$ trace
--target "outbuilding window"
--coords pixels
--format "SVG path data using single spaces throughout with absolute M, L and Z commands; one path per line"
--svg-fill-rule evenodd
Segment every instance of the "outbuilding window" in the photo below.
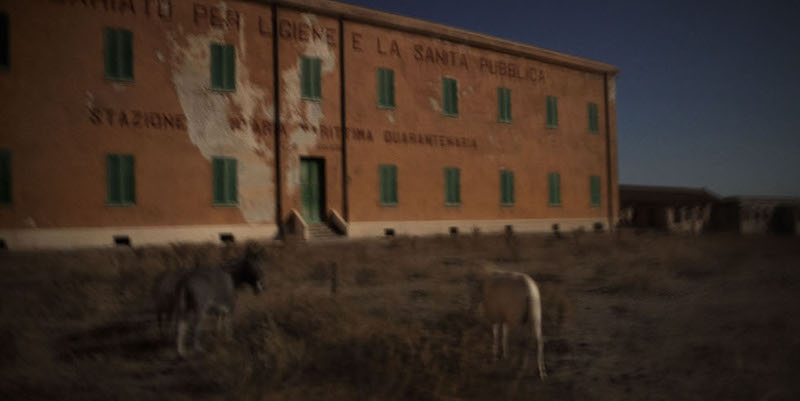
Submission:
M 115 80 L 130 81 L 134 80 L 133 63 L 133 34 L 130 30 L 115 28 L 104 28 L 104 42 L 105 74 L 106 78 Z
M 210 46 L 210 63 L 211 89 L 217 91 L 223 91 L 232 92 L 236 90 L 236 61 L 235 46 L 228 44 L 212 43 Z
M 394 74 L 393 70 L 384 68 L 378 68 L 377 73 L 377 88 L 378 106 L 382 108 L 393 109 L 395 106 L 394 83 Z
M 448 205 L 456 205 L 460 204 L 460 169 L 450 167 L 445 169 L 445 203 Z
M 109 205 L 120 206 L 132 205 L 135 204 L 135 177 L 134 170 L 135 164 L 133 155 L 119 154 L 109 154 L 107 157 L 107 201 Z
M 552 129 L 558 128 L 558 107 L 557 98 L 553 96 L 547 96 L 547 104 L 546 108 L 547 114 L 547 118 L 546 127 Z
M 398 203 L 397 180 L 397 167 L 394 165 L 379 165 L 380 195 L 380 203 L 383 205 L 395 205 Z
M 511 115 L 511 90 L 507 88 L 499 87 L 497 93 L 498 91 L 498 120 L 501 122 L 510 123 L 512 118 Z
M 507 206 L 513 205 L 515 201 L 514 198 L 514 175 L 512 171 L 508 170 L 500 170 L 500 188 L 501 204 Z
M 237 160 L 234 158 L 216 157 L 212 159 L 213 175 L 213 196 L 215 205 L 222 206 L 236 205 L 238 203 L 237 192 Z
M 321 60 L 322 59 L 302 56 L 301 59 L 301 97 L 304 99 L 317 101 L 321 100 Z
M 550 206 L 557 206 L 561 205 L 560 177 L 560 173 L 548 173 L 548 200 Z
M 456 80 L 451 78 L 442 78 L 443 94 L 443 114 L 450 116 L 458 116 L 458 85 Z

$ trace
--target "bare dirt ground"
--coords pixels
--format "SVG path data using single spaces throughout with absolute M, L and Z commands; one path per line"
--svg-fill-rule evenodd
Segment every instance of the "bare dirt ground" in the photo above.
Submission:
M 151 287 L 154 276 L 167 269 L 185 269 L 200 261 L 209 265 L 240 254 L 242 247 L 188 246 L 136 249 L 0 254 L 0 400 L 630 400 L 799 400 L 800 392 L 800 241 L 797 237 L 671 236 L 623 232 L 621 236 L 585 233 L 560 239 L 544 236 L 498 236 L 476 235 L 312 244 L 262 245 L 263 265 L 268 274 L 267 292 L 258 296 L 242 291 L 235 315 L 233 340 L 204 331 L 202 339 L 207 352 L 181 359 L 176 356 L 173 340 L 160 340 L 152 312 Z M 543 296 L 546 380 L 540 382 L 534 364 L 519 374 L 520 357 L 491 364 L 491 329 L 473 314 L 470 292 L 472 275 L 485 260 L 506 269 L 527 272 L 539 283 Z M 332 262 L 337 263 L 337 294 L 330 293 Z M 524 351 L 524 336 L 512 331 L 512 347 Z

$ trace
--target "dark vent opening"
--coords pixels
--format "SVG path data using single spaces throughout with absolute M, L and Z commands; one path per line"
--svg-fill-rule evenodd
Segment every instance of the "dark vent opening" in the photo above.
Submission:
M 384 229 L 384 235 L 390 237 L 394 237 L 395 235 L 395 230 L 392 228 L 388 228 Z
M 598 233 L 603 232 L 604 230 L 604 228 L 603 223 L 599 222 L 595 222 L 593 225 L 593 230 Z
M 513 235 L 514 232 L 513 225 L 505 225 L 505 229 L 504 230 L 506 235 Z
M 458 235 L 458 228 L 456 227 L 450 227 L 449 230 L 450 235 Z
M 0 250 L 8 250 L 7 245 L 4 239 L 0 238 Z
M 235 242 L 234 235 L 231 233 L 220 233 L 219 237 L 221 242 L 228 244 L 231 244 Z
M 113 236 L 114 244 L 117 246 L 124 246 L 131 247 L 131 241 L 129 237 L 124 235 L 120 235 L 118 236 Z

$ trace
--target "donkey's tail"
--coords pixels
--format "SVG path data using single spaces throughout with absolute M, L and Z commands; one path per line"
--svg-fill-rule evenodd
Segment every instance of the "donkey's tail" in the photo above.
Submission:
M 529 293 L 528 299 L 529 303 L 528 308 L 533 319 L 530 323 L 531 327 L 531 334 L 536 338 L 537 346 L 537 358 L 539 374 L 541 379 L 547 376 L 544 363 L 543 348 L 543 339 L 541 327 L 542 322 L 541 299 L 540 293 L 538 287 L 534 281 L 528 277 L 526 277 Z

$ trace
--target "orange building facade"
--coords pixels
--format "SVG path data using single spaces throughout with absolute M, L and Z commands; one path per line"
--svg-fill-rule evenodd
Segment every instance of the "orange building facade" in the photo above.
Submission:
M 86 247 L 128 243 L 140 245 L 188 241 L 270 239 L 292 231 L 306 234 L 313 224 L 331 225 L 350 237 L 444 234 L 455 231 L 550 231 L 555 223 L 562 229 L 614 226 L 618 209 L 614 66 L 432 23 L 328 1 L 47 0 L 24 2 L 1 0 L 4 55 L 0 60 L 0 125 L 0 238 L 9 249 Z

